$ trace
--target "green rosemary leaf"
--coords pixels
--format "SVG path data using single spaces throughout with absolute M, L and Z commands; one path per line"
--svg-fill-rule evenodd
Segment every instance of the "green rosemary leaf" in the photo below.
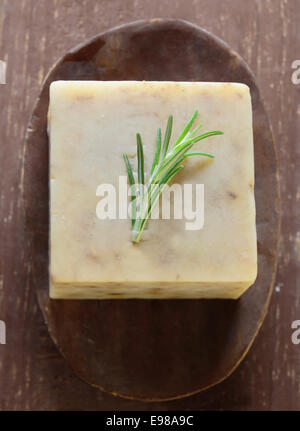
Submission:
M 137 134 L 137 147 L 138 167 L 138 182 L 140 185 L 144 185 L 144 161 L 143 146 L 140 134 L 138 132 Z
M 200 123 L 196 128 L 191 131 L 189 136 L 192 137 L 194 136 L 199 129 L 203 127 L 202 123 L 201 125 Z
M 189 143 L 184 143 L 184 145 L 181 145 L 177 147 L 177 151 L 174 151 L 169 153 L 169 157 L 165 159 L 156 175 L 156 180 L 160 178 L 161 176 L 165 174 L 165 172 L 169 170 L 170 166 L 174 165 L 181 157 L 183 154 L 191 148 L 193 144 Z
M 179 164 L 174 167 L 163 176 L 159 184 L 168 184 L 171 180 L 176 174 L 178 172 L 183 168 L 184 168 L 184 166 Z M 182 161 L 178 162 L 181 163 L 181 162 Z
M 126 153 L 123 153 L 123 156 L 127 170 L 128 178 L 130 186 L 134 186 L 135 184 L 135 182 L 132 170 L 131 165 L 129 161 L 128 157 Z
M 153 172 L 158 163 L 160 157 L 161 149 L 161 128 L 158 128 L 157 132 L 156 143 L 156 149 L 155 153 L 151 170 L 151 176 Z
M 193 144 L 208 137 L 218 135 L 223 135 L 224 133 L 224 132 L 217 130 L 213 131 L 212 131 L 204 133 L 195 137 L 193 137 L 185 141 L 187 143 L 191 143 Z
M 167 125 L 164 138 L 164 142 L 161 157 L 162 159 L 166 156 L 169 144 L 172 131 L 173 117 L 171 114 L 168 119 Z
M 198 114 L 198 110 L 195 110 L 191 118 L 176 141 L 174 146 L 178 146 L 176 145 L 181 142 L 185 137 L 191 128 Z
M 133 175 L 131 166 L 126 153 L 123 153 L 123 158 L 124 158 L 127 171 L 129 183 L 132 187 L 135 184 L 134 177 Z
M 127 154 L 123 153 L 123 156 L 127 170 L 128 178 L 131 189 L 131 203 L 132 201 L 131 208 L 131 220 L 132 226 L 134 225 L 136 216 L 136 197 L 135 192 L 136 194 L 135 186 L 135 182 L 130 162 L 129 161 Z
M 183 157 L 185 158 L 190 156 L 197 155 L 205 156 L 210 158 L 214 158 L 214 155 L 210 154 L 211 153 L 197 152 L 188 152 L 186 153 L 185 153 Z

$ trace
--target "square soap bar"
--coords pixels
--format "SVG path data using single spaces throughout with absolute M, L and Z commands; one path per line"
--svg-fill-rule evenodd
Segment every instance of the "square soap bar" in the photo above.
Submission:
M 238 298 L 255 280 L 257 273 L 257 255 L 254 190 L 254 164 L 251 97 L 247 85 L 237 83 L 106 81 L 55 81 L 50 88 L 49 126 L 50 146 L 50 297 L 56 298 Z M 140 132 L 144 142 L 145 171 L 149 172 L 155 149 L 155 137 L 158 126 L 164 130 L 168 116 L 172 113 L 174 120 L 171 142 L 177 138 L 196 108 L 199 112 L 196 123 L 204 124 L 203 131 L 222 130 L 224 135 L 211 137 L 196 144 L 193 150 L 209 152 L 216 156 L 213 160 L 197 156 L 188 158 L 182 171 L 173 180 L 180 184 L 204 184 L 204 224 L 201 230 L 186 230 L 186 220 L 166 219 L 150 220 L 140 242 L 134 245 L 130 239 L 131 224 L 129 219 L 101 220 L 96 216 L 96 208 L 100 198 L 95 193 L 100 184 L 112 184 L 118 188 L 119 176 L 127 175 L 122 153 L 127 153 L 136 169 L 136 133 Z

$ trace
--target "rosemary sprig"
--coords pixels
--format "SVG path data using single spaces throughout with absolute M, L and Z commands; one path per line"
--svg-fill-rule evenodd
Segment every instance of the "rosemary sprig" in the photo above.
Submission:
M 214 158 L 212 154 L 196 151 L 189 151 L 195 143 L 211 136 L 224 134 L 218 130 L 208 132 L 195 136 L 197 132 L 202 126 L 201 124 L 191 131 L 194 122 L 199 112 L 196 109 L 191 118 L 188 122 L 170 150 L 168 152 L 172 132 L 173 116 L 169 116 L 164 136 L 164 140 L 162 145 L 162 136 L 160 127 L 157 131 L 156 144 L 156 148 L 149 179 L 145 185 L 144 158 L 141 135 L 137 133 L 138 184 L 134 179 L 133 171 L 128 158 L 125 152 L 123 155 L 127 171 L 129 183 L 131 188 L 132 212 L 132 235 L 131 240 L 135 243 L 139 242 L 143 231 L 150 216 L 152 211 L 165 187 L 180 170 L 184 168 L 183 161 L 188 157 L 197 155 Z

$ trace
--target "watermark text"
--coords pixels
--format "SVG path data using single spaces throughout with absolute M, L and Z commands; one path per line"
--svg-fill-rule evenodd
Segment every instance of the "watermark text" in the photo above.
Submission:
M 6 326 L 4 321 L 0 320 L 0 344 L 6 344 Z
M 291 327 L 292 329 L 296 329 L 292 334 L 291 339 L 293 344 L 298 345 L 296 344 L 300 344 L 300 320 L 296 320 L 292 322 Z
M 292 69 L 296 69 L 295 70 L 292 74 L 291 79 L 292 83 L 296 85 L 300 84 L 300 60 L 294 60 L 291 65 Z
M 111 184 L 102 184 L 97 187 L 96 192 L 96 196 L 101 197 L 96 207 L 96 215 L 101 220 L 109 219 L 112 220 L 120 219 L 122 220 L 134 218 L 133 209 L 133 201 L 136 208 L 142 207 L 145 208 L 151 207 L 150 219 L 165 219 L 186 220 L 185 227 L 186 230 L 199 230 L 203 228 L 204 224 L 204 184 L 173 184 L 170 186 L 167 184 L 158 185 L 158 184 L 151 185 L 150 190 L 144 185 L 127 186 L 127 176 L 119 176 L 118 188 Z M 162 193 L 157 193 L 161 190 Z
M 6 70 L 7 66 L 5 61 L 1 60 L 0 61 L 0 84 L 6 84 Z

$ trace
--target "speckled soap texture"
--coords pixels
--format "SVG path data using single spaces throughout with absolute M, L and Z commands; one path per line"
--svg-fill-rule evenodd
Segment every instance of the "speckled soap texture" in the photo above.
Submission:
M 257 272 L 257 257 L 254 188 L 254 166 L 251 97 L 247 85 L 236 83 L 159 82 L 125 81 L 116 82 L 76 81 L 57 81 L 52 83 L 50 90 L 49 128 L 50 136 L 50 258 L 50 294 L 52 298 L 230 298 L 238 298 L 255 280 Z M 205 196 L 205 221 L 202 230 L 190 231 L 185 229 L 185 220 L 150 220 L 146 238 L 135 246 L 130 240 L 130 220 L 99 220 L 96 215 L 97 202 L 96 189 L 99 184 L 108 183 L 117 187 L 120 175 L 126 175 L 122 152 L 128 153 L 136 167 L 136 131 L 140 132 L 144 141 L 145 171 L 149 171 L 155 148 L 155 135 L 158 127 L 164 128 L 169 114 L 174 115 L 173 139 L 177 137 L 195 109 L 199 111 L 198 120 L 206 131 L 218 129 L 225 133 L 220 137 L 211 137 L 196 144 L 195 149 L 215 154 L 213 161 L 201 157 L 189 158 L 183 170 L 176 177 L 176 184 L 204 184 Z

